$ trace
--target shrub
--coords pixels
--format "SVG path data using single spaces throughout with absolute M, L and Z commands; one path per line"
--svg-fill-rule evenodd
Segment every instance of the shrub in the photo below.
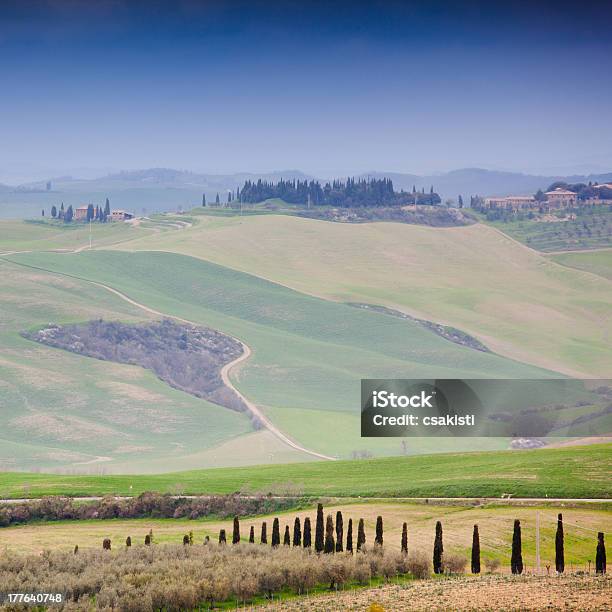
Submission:
M 360 555 L 356 559 L 355 565 L 353 571 L 353 577 L 359 584 L 363 585 L 368 584 L 371 578 L 371 572 L 370 565 L 364 557 Z
M 102 546 L 104 550 L 111 550 L 111 541 L 109 538 L 105 538 L 103 541 L 103 542 Z
M 467 559 L 460 555 L 454 554 L 444 555 L 444 569 L 447 573 L 452 574 L 457 574 L 464 573 L 465 569 L 467 565 Z
M 499 568 L 501 564 L 500 560 L 496 558 L 487 558 L 489 559 L 485 559 L 485 565 L 487 569 L 490 573 L 495 573 Z
M 414 578 L 421 579 L 429 578 L 430 569 L 429 571 L 429 562 L 426 555 L 420 552 L 413 551 L 408 555 L 407 562 L 407 566 L 410 573 Z
M 219 533 L 219 537 L 218 541 L 220 545 L 225 545 L 226 543 L 226 533 L 225 529 L 221 529 Z

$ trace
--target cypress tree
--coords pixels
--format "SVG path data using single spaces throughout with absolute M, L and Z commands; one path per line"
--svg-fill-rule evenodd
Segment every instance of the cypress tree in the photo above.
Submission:
M 57 209 L 55 205 L 53 205 L 51 209 L 51 215 L 54 220 L 57 216 Z
M 41 216 L 43 217 L 45 216 L 45 212 L 43 208 L 41 211 Z
M 352 518 L 350 518 L 348 523 L 347 534 L 346 550 L 351 554 L 353 554 L 353 525 Z
M 145 537 L 144 542 L 145 546 L 150 546 L 151 544 L 151 538 L 150 534 L 146 534 Z
M 318 553 L 322 552 L 324 547 L 324 528 L 323 507 L 320 502 L 317 507 L 317 512 L 315 534 L 315 551 Z
M 261 530 L 260 541 L 261 544 L 267 544 L 267 523 L 264 521 L 261 526 Z
M 204 193 L 202 195 L 202 206 L 205 207 L 206 205 L 206 197 Z
M 479 574 L 481 570 L 480 555 L 479 529 L 477 524 L 475 524 L 473 530 L 472 548 L 471 555 L 471 570 L 473 574 Z
M 312 543 L 311 540 L 311 522 L 309 517 L 306 517 L 304 521 L 303 548 L 311 548 Z
M 106 550 L 111 550 L 111 541 L 109 538 L 105 538 L 103 541 L 103 549 Z
M 277 548 L 280 544 L 280 536 L 279 519 L 275 518 L 273 522 L 272 537 L 272 541 L 271 546 Z
M 217 206 L 220 204 L 220 200 L 219 193 L 217 193 L 216 196 L 215 202 Z
M 334 535 L 333 536 L 334 528 L 333 519 L 331 514 L 329 514 L 326 519 L 325 536 L 324 552 L 327 554 L 334 553 L 335 550 Z
M 520 521 L 518 519 L 514 521 L 514 527 L 512 543 L 511 568 L 512 574 L 521 574 L 523 570 L 522 550 L 521 533 Z
M 249 542 L 250 544 L 254 544 L 255 540 L 254 530 L 254 526 L 251 526 L 250 529 L 249 538 Z
M 381 546 L 383 545 L 383 521 L 382 516 L 378 516 L 376 522 L 376 527 L 375 544 Z
M 436 527 L 434 544 L 433 557 L 433 568 L 435 574 L 441 574 L 443 571 L 443 535 L 441 522 L 437 520 Z
M 226 543 L 226 533 L 225 529 L 221 529 L 219 533 L 219 544 L 221 545 L 225 545 Z
M 106 197 L 104 212 L 104 216 L 105 218 L 111 215 L 109 199 L 107 198 Z
M 183 545 L 189 545 L 189 537 L 186 533 L 183 537 Z
M 283 545 L 288 546 L 290 546 L 291 542 L 290 537 L 290 532 L 289 527 L 290 526 L 286 525 L 284 535 L 283 541 Z
M 596 573 L 601 574 L 605 574 L 607 570 L 606 563 L 606 554 L 604 538 L 604 532 L 598 532 L 598 542 L 596 552 Z
M 236 544 L 240 542 L 240 529 L 239 520 L 237 516 L 235 516 L 233 520 L 233 527 L 232 544 Z
M 404 522 L 402 527 L 401 546 L 401 552 L 405 554 L 407 554 L 408 550 L 407 545 L 407 524 L 408 523 Z
M 358 525 L 357 546 L 358 553 L 366 543 L 366 539 L 364 523 L 364 519 L 360 518 Z
M 193 531 L 190 531 L 188 535 L 189 537 L 189 545 L 193 545 L 194 539 L 193 535 Z
M 562 514 L 560 512 L 558 515 L 557 527 L 555 539 L 555 566 L 558 573 L 564 573 L 564 535 Z
M 132 544 L 131 540 L 131 538 L 129 535 L 126 539 L 126 547 L 130 548 Z
M 294 522 L 293 537 L 293 546 L 301 546 L 301 528 L 300 521 L 299 517 L 296 517 Z
M 341 511 L 337 511 L 336 518 L 336 549 L 335 547 L 336 552 L 343 552 L 343 519 Z

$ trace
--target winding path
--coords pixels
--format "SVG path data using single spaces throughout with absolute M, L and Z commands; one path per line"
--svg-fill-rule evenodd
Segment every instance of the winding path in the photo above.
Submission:
M 246 405 L 251 413 L 259 420 L 263 426 L 284 443 L 294 449 L 318 458 L 328 460 L 335 460 L 336 458 L 322 454 L 304 447 L 292 440 L 273 424 L 263 412 L 252 402 L 239 391 L 232 382 L 229 377 L 230 370 L 250 357 L 251 353 L 251 349 L 243 342 L 240 339 L 230 336 L 241 345 L 243 352 L 238 358 L 224 365 L 220 373 L 224 384 L 234 391 Z M 107 285 L 93 281 L 87 281 L 108 291 L 127 302 L 149 313 L 154 315 L 176 320 L 188 324 L 198 326 L 198 323 L 176 316 L 163 313 L 138 302 L 121 292 Z
M 238 358 L 224 365 L 220 372 L 224 384 L 237 394 L 247 407 L 253 416 L 257 418 L 261 424 L 275 436 L 289 447 L 320 459 L 336 461 L 336 457 L 329 456 L 304 447 L 290 438 L 274 425 L 262 411 L 239 391 L 232 382 L 229 377 L 230 370 L 250 357 L 251 349 L 238 338 L 226 334 L 241 344 L 242 353 Z M 99 287 L 104 289 L 130 304 L 150 314 L 179 321 L 191 325 L 199 326 L 200 324 L 174 315 L 170 315 L 154 309 L 136 301 L 125 294 L 112 287 L 99 282 L 71 275 L 66 275 Z M 20 263 L 10 260 L 4 260 L 16 265 L 37 269 L 45 269 Z M 10 255 L 18 252 L 0 254 L 1 255 Z M 65 274 L 54 272 L 63 276 Z

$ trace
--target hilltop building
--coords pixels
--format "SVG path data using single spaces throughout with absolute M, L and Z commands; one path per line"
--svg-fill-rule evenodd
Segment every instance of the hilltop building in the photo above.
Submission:
M 75 220 L 79 221 L 80 220 L 86 220 L 87 216 L 88 206 L 80 206 L 82 207 L 77 207 L 74 212 L 74 216 Z
M 573 192 L 559 187 L 551 191 L 545 193 L 547 206 L 553 208 L 563 208 L 576 206 L 577 202 L 577 194 Z
M 502 197 L 486 198 L 484 201 L 484 208 L 490 209 L 517 210 L 535 208 L 538 204 L 533 196 L 509 196 L 507 197 Z

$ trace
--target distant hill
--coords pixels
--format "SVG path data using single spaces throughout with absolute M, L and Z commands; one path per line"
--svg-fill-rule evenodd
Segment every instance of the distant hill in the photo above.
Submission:
M 412 190 L 413 186 L 418 190 L 425 189 L 427 193 L 432 185 L 442 198 L 455 198 L 460 194 L 465 198 L 477 194 L 483 196 L 532 194 L 540 188 L 544 189 L 557 180 L 571 183 L 612 182 L 612 173 L 581 175 L 537 175 L 472 168 L 465 168 L 444 173 L 425 175 L 392 172 L 374 171 L 356 175 L 355 178 L 391 178 L 396 190 Z M 90 191 L 143 188 L 196 189 L 209 195 L 234 190 L 245 182 L 261 180 L 275 183 L 282 179 L 321 180 L 323 185 L 327 181 L 294 169 L 261 173 L 240 172 L 229 174 L 206 174 L 168 168 L 150 168 L 124 171 L 93 179 L 81 179 L 69 177 L 50 178 L 54 190 L 65 191 L 83 190 Z M 13 187 L 0 184 L 0 192 L 45 189 L 45 180 Z
M 361 176 L 367 176 L 379 178 L 384 176 L 392 179 L 396 189 L 411 190 L 414 185 L 418 190 L 424 188 L 428 190 L 432 185 L 442 198 L 456 198 L 460 194 L 465 198 L 477 194 L 482 196 L 521 195 L 527 195 L 535 193 L 540 188 L 544 189 L 556 181 L 564 181 L 569 183 L 586 182 L 592 181 L 600 183 L 612 181 L 612 172 L 601 174 L 558 176 L 546 176 L 489 170 L 478 168 L 466 168 L 439 174 L 422 176 L 411 174 L 376 172 L 365 173 Z

